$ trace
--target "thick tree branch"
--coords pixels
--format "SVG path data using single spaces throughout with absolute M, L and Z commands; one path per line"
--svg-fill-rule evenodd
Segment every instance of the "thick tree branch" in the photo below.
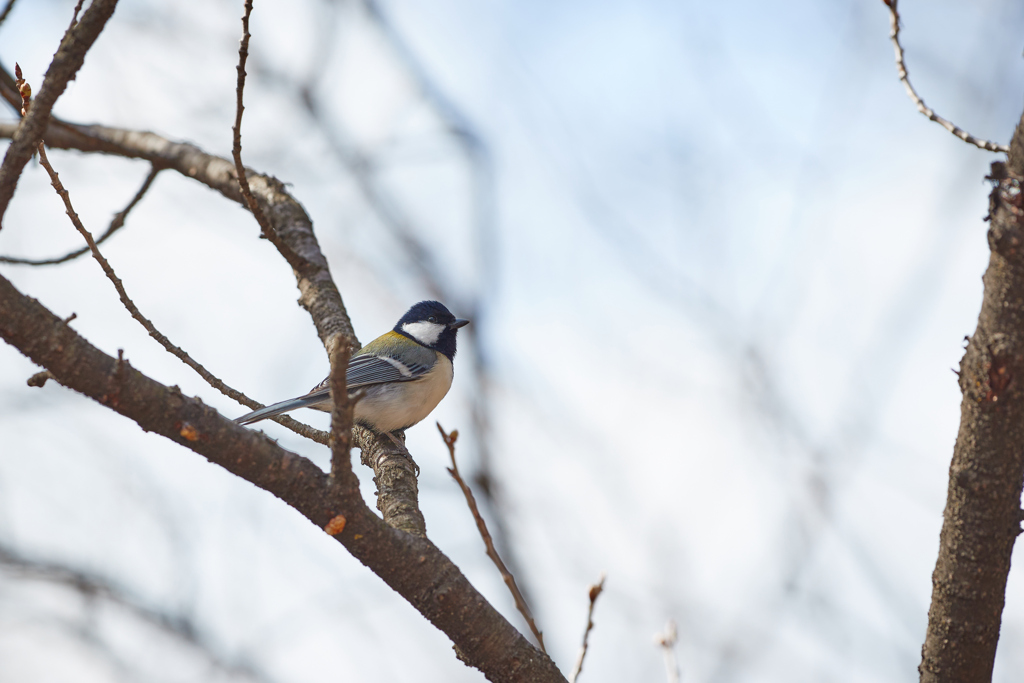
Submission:
M 85 54 L 98 37 L 116 7 L 117 0 L 94 0 L 78 22 L 68 30 L 49 67 L 31 109 L 18 125 L 0 168 L 0 226 L 21 174 L 47 129 L 51 111 L 57 99 L 65 90 L 68 82 L 73 79 L 84 62 Z
M 212 462 L 281 498 L 317 525 L 334 533 L 334 537 L 452 640 L 462 661 L 481 670 L 491 681 L 565 681 L 551 660 L 531 646 L 472 586 L 453 563 L 428 540 L 392 529 L 368 509 L 355 488 L 333 486 L 330 477 L 307 459 L 287 451 L 262 434 L 242 428 L 198 401 L 148 378 L 125 362 L 100 352 L 37 301 L 22 294 L 8 281 L 0 276 L 0 336 L 50 372 L 61 383 L 136 421 L 144 430 L 158 433 L 206 457 Z M 346 521 L 339 532 L 337 519 L 341 515 Z
M 253 172 L 250 168 L 248 176 L 253 193 L 278 235 L 301 260 L 300 266 L 295 272 L 300 292 L 299 302 L 311 315 L 321 340 L 329 351 L 340 338 L 350 342 L 356 338 L 345 309 L 313 231 L 312 222 L 300 204 L 287 191 L 283 183 L 273 177 Z M 208 154 L 192 144 L 173 142 L 154 133 L 96 126 L 80 126 L 54 121 L 43 138 L 48 147 L 101 153 L 144 160 L 164 166 L 202 183 L 244 206 L 233 162 Z M 10 124 L 0 124 L 0 138 L 9 137 L 16 129 Z
M 426 539 L 391 528 L 364 506 L 356 485 L 338 485 L 339 477 L 329 478 L 307 460 L 283 450 L 261 434 L 241 428 L 220 418 L 213 410 L 143 376 L 121 360 L 112 359 L 92 347 L 39 304 L 18 293 L 7 281 L 0 277 L 0 334 L 64 383 L 136 420 L 144 429 L 159 432 L 283 499 L 331 534 L 454 641 L 458 657 L 496 681 L 565 681 L 549 658 L 536 650 L 477 593 L 455 566 Z M 301 304 L 310 312 L 322 341 L 333 359 L 339 345 L 358 349 L 356 338 L 305 211 L 275 178 L 248 172 L 250 188 L 276 233 L 300 259 L 294 263 Z M 207 185 L 234 201 L 244 203 L 232 163 L 184 143 L 175 143 L 155 134 L 96 126 L 77 126 L 53 120 L 45 136 L 47 146 L 138 158 L 170 168 Z M 0 124 L 0 136 L 14 135 L 16 128 Z
M 311 221 L 299 203 L 287 193 L 283 183 L 272 177 L 250 171 L 247 175 L 256 201 L 263 207 L 274 230 L 301 257 L 300 270 L 295 271 L 301 294 L 299 303 L 310 312 L 321 339 L 330 352 L 336 339 L 346 339 L 350 348 L 358 350 L 359 344 L 314 234 Z M 179 172 L 212 188 L 233 201 L 245 205 L 232 162 L 209 154 L 191 144 L 172 142 L 154 133 L 97 126 L 82 126 L 55 121 L 46 133 L 45 140 L 48 147 L 102 153 L 145 160 Z M 425 526 L 418 508 L 416 483 L 407 479 L 412 470 L 407 456 L 388 439 L 356 428 L 356 443 L 363 451 L 363 462 L 373 467 L 378 480 L 379 492 L 388 497 L 377 502 L 388 521 L 411 533 L 425 533 Z M 13 125 L 0 123 L 0 138 L 10 136 L 14 129 Z M 326 444 L 326 434 L 317 430 L 313 440 Z M 295 422 L 285 415 L 280 423 Z
M 183 349 L 172 343 L 165 335 L 161 333 L 149 319 L 143 315 L 127 293 L 122 282 L 98 248 L 98 242 L 84 226 L 72 205 L 69 194 L 62 184 L 57 173 L 49 162 L 42 142 L 39 147 L 40 162 L 50 176 L 52 185 L 65 204 L 66 212 L 72 223 L 87 243 L 86 251 L 90 251 L 116 290 L 120 300 L 131 316 L 145 328 L 149 335 L 169 352 L 191 368 L 208 384 L 230 398 L 256 411 L 264 406 L 226 384 L 194 359 Z M 278 415 L 273 419 L 301 436 L 326 445 L 327 441 L 325 433 L 287 416 Z M 155 176 L 155 166 L 147 180 L 147 184 Z M 145 191 L 145 184 L 136 199 Z
M 948 493 L 935 572 L 928 628 L 919 670 L 922 683 L 990 681 L 998 639 L 1012 549 L 1020 528 L 1020 504 L 1024 472 L 1024 250 L 1024 204 L 1021 185 L 1024 180 L 1024 116 L 1014 135 L 1008 163 L 993 163 L 991 179 L 996 183 L 990 196 L 989 265 L 984 277 L 984 295 L 976 333 L 971 337 L 960 366 L 959 383 L 963 393 L 961 422 L 950 468 Z

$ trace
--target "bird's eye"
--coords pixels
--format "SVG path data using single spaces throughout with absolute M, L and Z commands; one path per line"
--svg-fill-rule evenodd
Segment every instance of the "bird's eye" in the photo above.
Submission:
M 428 322 L 433 323 L 437 323 L 437 319 L 436 316 L 431 316 L 428 318 Z

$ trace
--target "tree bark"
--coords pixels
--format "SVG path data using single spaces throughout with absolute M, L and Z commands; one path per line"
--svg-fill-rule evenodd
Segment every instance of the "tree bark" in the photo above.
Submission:
M 387 525 L 364 504 L 355 476 L 325 473 L 309 460 L 285 450 L 263 434 L 240 427 L 196 399 L 184 396 L 176 387 L 165 387 L 120 360 L 102 353 L 41 304 L 23 294 L 0 275 L 0 336 L 47 370 L 57 381 L 90 397 L 137 422 L 144 430 L 158 433 L 206 457 L 210 461 L 276 495 L 334 537 L 452 641 L 458 659 L 482 671 L 491 682 L 566 682 L 550 657 L 539 651 L 479 594 L 460 571 L 441 551 L 422 535 L 422 517 L 415 521 L 408 508 L 415 507 L 415 478 L 411 471 L 397 468 L 387 489 L 392 502 L 388 521 L 411 521 L 407 532 Z M 359 344 L 305 211 L 276 178 L 247 171 L 252 191 L 280 237 L 300 259 L 293 267 L 300 293 L 299 303 L 310 313 L 320 337 L 332 359 L 341 343 L 355 350 Z M 173 142 L 152 133 L 95 126 L 78 126 L 52 119 L 44 137 L 46 145 L 143 159 L 208 185 L 233 201 L 242 202 L 234 167 L 229 161 L 207 154 L 193 145 Z M 362 433 L 361 447 L 387 451 L 391 441 Z M 0 124 L 0 138 L 17 134 L 17 125 Z M 8 88 L 0 87 L 7 99 Z
M 993 163 L 991 179 L 996 183 L 990 196 L 989 265 L 984 276 L 984 294 L 978 324 L 960 364 L 959 383 L 963 394 L 961 421 L 952 459 L 928 624 L 919 672 L 922 683 L 978 683 L 991 680 L 1013 544 L 1020 531 L 1022 486 L 1024 482 L 1024 211 L 1020 184 L 1024 181 L 1024 116 L 1012 139 L 1008 161 Z
M 330 476 L 304 457 L 286 451 L 265 435 L 241 427 L 196 399 L 185 396 L 175 387 L 166 387 L 136 370 L 126 360 L 106 356 L 40 303 L 20 292 L 0 275 L 0 337 L 51 372 L 57 381 L 134 420 L 144 430 L 161 434 L 273 494 L 333 536 L 433 624 L 452 639 L 458 658 L 483 672 L 490 681 L 564 683 L 564 678 L 550 658 L 536 649 L 476 591 L 458 568 L 426 538 L 395 530 L 373 514 L 360 497 L 358 480 L 349 472 L 340 478 Z

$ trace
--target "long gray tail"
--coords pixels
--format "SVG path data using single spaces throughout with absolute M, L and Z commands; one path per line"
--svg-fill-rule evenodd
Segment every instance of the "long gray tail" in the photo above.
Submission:
M 247 414 L 233 420 L 242 425 L 250 424 L 264 419 L 300 408 L 313 406 L 328 403 L 330 399 L 329 391 L 321 390 L 299 397 L 279 402 Z

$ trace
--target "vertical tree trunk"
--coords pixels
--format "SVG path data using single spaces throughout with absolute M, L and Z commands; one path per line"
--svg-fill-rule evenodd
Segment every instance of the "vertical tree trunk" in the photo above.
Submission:
M 970 339 L 960 366 L 959 382 L 963 395 L 961 421 L 950 469 L 948 493 L 933 584 L 929 621 L 919 669 L 921 683 L 990 681 L 993 668 L 1013 544 L 1020 531 L 1020 503 L 1024 473 L 1024 214 L 1020 184 L 1024 181 L 1024 117 L 1014 133 L 1008 163 L 994 162 L 991 179 L 996 183 L 990 196 L 990 262 L 984 277 L 984 295 L 976 332 Z

